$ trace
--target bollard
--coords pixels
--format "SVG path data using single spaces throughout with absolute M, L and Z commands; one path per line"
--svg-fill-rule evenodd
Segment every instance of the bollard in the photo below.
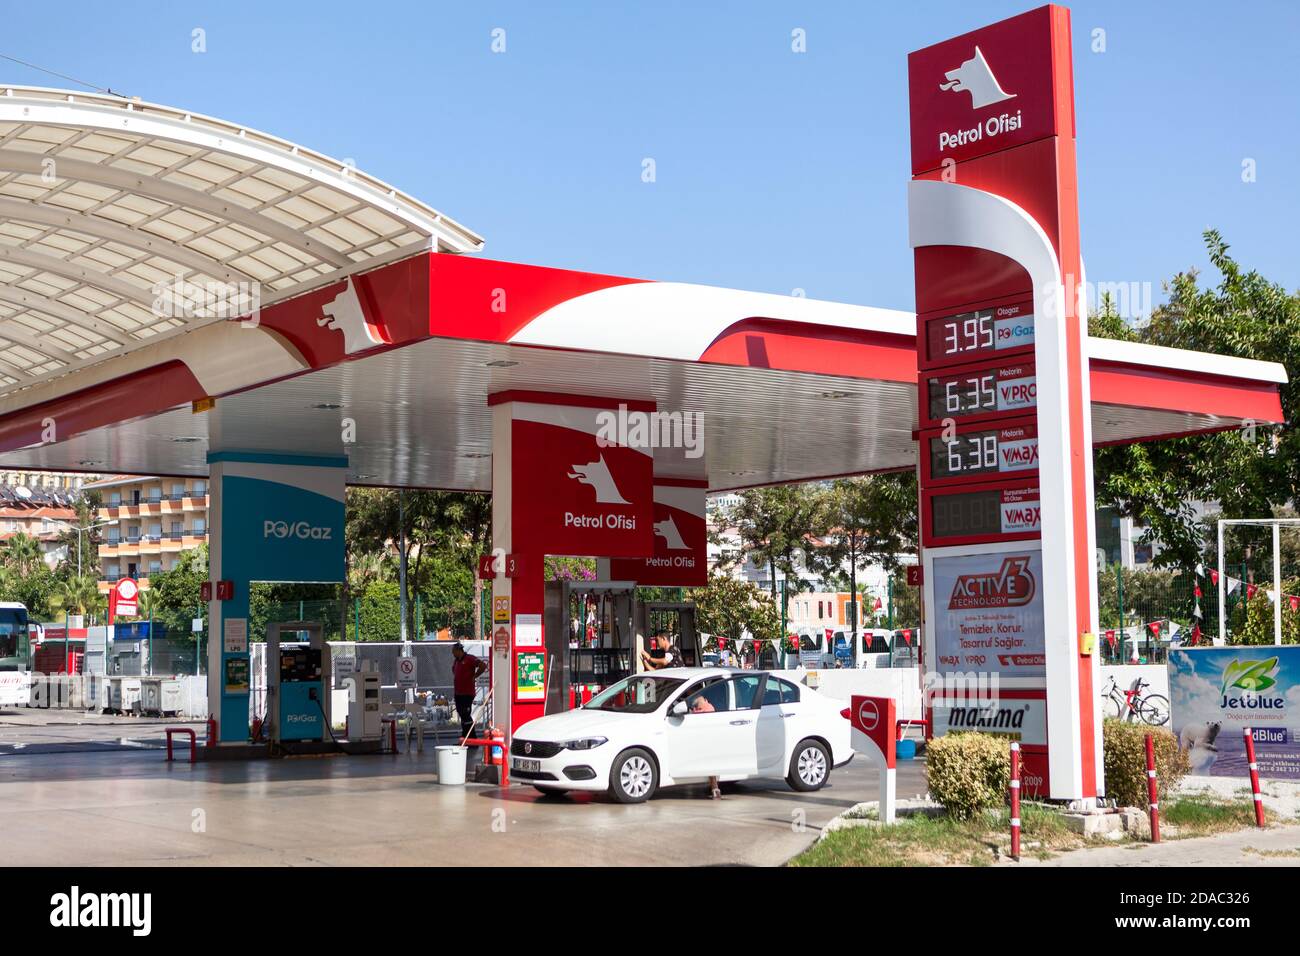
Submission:
M 1011 763 L 1010 798 L 1011 856 L 1016 861 L 1020 861 L 1020 841 L 1021 831 L 1020 808 L 1020 747 L 1018 742 L 1012 742 L 1010 755 Z
M 1243 728 L 1246 753 L 1248 761 L 1249 772 L 1254 805 L 1256 825 L 1261 828 L 1266 827 L 1265 818 L 1252 732 L 1250 727 Z
M 1158 784 L 1155 765 L 1154 748 L 1152 735 L 1146 734 L 1145 739 L 1149 802 L 1150 824 L 1153 843 L 1160 843 L 1158 792 Z

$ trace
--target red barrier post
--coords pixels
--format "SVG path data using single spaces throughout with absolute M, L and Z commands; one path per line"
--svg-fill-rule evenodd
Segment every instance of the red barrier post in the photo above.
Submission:
M 1265 827 L 1265 817 L 1252 731 L 1248 727 L 1243 729 L 1255 814 L 1256 825 L 1261 828 Z
M 1153 843 L 1160 843 L 1158 792 L 1158 785 L 1155 762 L 1153 739 L 1152 735 L 1147 734 L 1145 738 L 1149 802 L 1150 824 Z
M 1011 765 L 1010 796 L 1011 857 L 1016 861 L 1020 861 L 1020 843 L 1021 831 L 1020 808 L 1020 747 L 1018 742 L 1012 742 L 1010 755 Z

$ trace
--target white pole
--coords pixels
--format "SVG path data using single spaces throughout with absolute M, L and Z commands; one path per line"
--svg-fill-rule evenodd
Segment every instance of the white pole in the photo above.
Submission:
M 1278 646 L 1282 645 L 1282 584 L 1280 570 L 1280 524 L 1275 520 L 1272 525 L 1274 600 L 1274 644 Z
M 1223 534 L 1224 524 L 1223 520 L 1218 520 L 1217 525 L 1218 614 L 1219 625 L 1218 630 L 1218 640 L 1226 644 L 1226 604 L 1224 568 L 1224 539 Z

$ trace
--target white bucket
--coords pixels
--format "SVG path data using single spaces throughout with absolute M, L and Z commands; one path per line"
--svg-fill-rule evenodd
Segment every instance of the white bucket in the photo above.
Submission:
M 464 785 L 466 778 L 467 748 L 460 746 L 440 746 L 436 747 L 437 757 L 438 783 L 444 785 Z

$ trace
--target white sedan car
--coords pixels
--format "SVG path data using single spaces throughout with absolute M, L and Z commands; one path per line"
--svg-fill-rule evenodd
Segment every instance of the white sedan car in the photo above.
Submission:
M 579 709 L 535 719 L 521 726 L 511 742 L 511 777 L 527 781 L 546 794 L 566 790 L 606 791 L 623 804 L 649 800 L 660 786 L 707 782 L 711 776 L 727 782 L 756 777 L 784 777 L 791 787 L 804 792 L 822 788 L 833 769 L 851 760 L 850 723 L 841 713 L 842 706 L 808 688 L 764 671 L 706 668 L 670 668 L 629 677 L 610 686 Z

